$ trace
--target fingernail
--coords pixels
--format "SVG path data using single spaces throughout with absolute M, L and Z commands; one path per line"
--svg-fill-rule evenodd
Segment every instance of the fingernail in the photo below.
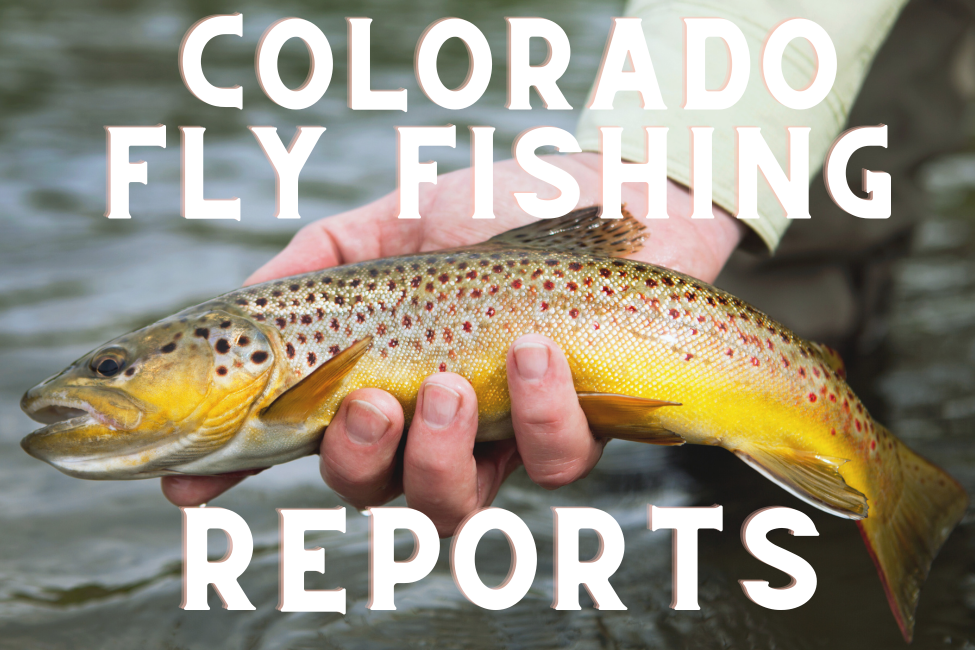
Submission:
M 360 400 L 352 400 L 348 405 L 346 420 L 346 429 L 347 435 L 352 442 L 363 445 L 373 444 L 381 438 L 390 425 L 390 421 L 378 408 L 367 402 Z
M 426 424 L 433 428 L 444 428 L 452 422 L 459 408 L 461 400 L 460 394 L 452 389 L 440 384 L 430 382 L 425 385 L 423 397 L 422 416 Z
M 549 348 L 542 344 L 530 342 L 518 343 L 514 348 L 515 363 L 519 376 L 525 380 L 536 380 L 541 378 L 546 374 L 549 363 Z

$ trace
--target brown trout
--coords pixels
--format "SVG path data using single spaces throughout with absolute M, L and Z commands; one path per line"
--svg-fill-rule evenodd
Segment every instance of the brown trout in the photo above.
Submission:
M 397 397 L 410 420 L 421 381 L 431 373 L 451 371 L 468 378 L 478 394 L 479 442 L 512 437 L 505 353 L 516 338 L 531 331 L 551 337 L 566 352 L 580 401 L 594 435 L 667 445 L 686 443 L 723 446 L 790 493 L 827 512 L 857 521 L 905 639 L 911 638 L 919 590 L 934 557 L 967 508 L 967 494 L 951 477 L 907 448 L 871 417 L 845 382 L 842 361 L 827 347 L 804 341 L 740 299 L 678 272 L 620 258 L 642 247 L 644 227 L 634 219 L 600 220 L 598 207 L 520 228 L 467 248 L 362 262 L 240 289 L 113 340 L 27 392 L 21 406 L 33 419 L 50 424 L 23 439 L 24 450 L 71 476 L 98 480 L 213 474 L 266 467 L 315 452 L 343 397 L 358 387 L 380 387 Z

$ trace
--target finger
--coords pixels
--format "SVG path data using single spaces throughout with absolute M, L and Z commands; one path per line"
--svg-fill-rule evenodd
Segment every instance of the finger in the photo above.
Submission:
M 515 439 L 510 439 L 483 443 L 475 446 L 474 455 L 477 468 L 477 483 L 478 499 L 477 508 L 487 507 L 492 503 L 503 483 L 514 470 L 522 464 L 517 448 L 517 443 Z
M 321 473 L 326 483 L 345 500 L 358 509 L 380 505 L 399 495 L 402 490 L 400 478 L 396 469 L 398 448 L 404 425 L 403 408 L 393 396 L 379 389 L 364 388 L 354 391 L 346 397 L 326 431 L 321 447 Z
M 164 496 L 173 504 L 182 507 L 192 507 L 207 503 L 240 482 L 245 478 L 260 473 L 263 469 L 255 469 L 210 476 L 170 476 L 162 478 L 161 485 Z
M 423 226 L 418 223 L 409 223 L 396 219 L 397 210 L 396 195 L 391 194 L 365 206 L 337 215 L 316 221 L 301 229 L 284 249 L 247 279 L 245 285 L 253 284 L 339 265 L 390 256 L 416 252 Z
M 473 455 L 474 443 L 477 431 L 477 400 L 473 388 L 464 378 L 453 373 L 438 373 L 425 380 L 418 395 L 416 412 L 408 436 L 404 454 L 403 487 L 409 506 L 429 516 L 442 536 L 450 536 L 464 517 L 480 505 L 478 490 L 478 469 Z
M 562 351 L 548 338 L 534 333 L 519 338 L 509 350 L 507 358 L 508 381 L 512 404 L 512 418 L 520 456 L 531 479 L 543 487 L 552 490 L 586 476 L 601 456 L 604 442 L 593 438 L 577 397 L 568 363 Z

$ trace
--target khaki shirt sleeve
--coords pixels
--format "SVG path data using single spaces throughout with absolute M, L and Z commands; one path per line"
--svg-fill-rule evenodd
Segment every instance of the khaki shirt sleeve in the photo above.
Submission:
M 906 0 L 858 0 L 854 2 L 796 0 L 788 2 L 773 0 L 700 1 L 630 0 L 625 15 L 640 18 L 666 110 L 642 109 L 639 93 L 628 91 L 617 93 L 613 110 L 584 110 L 577 129 L 577 138 L 584 151 L 600 151 L 599 126 L 623 126 L 622 151 L 625 160 L 646 161 L 644 126 L 668 126 L 668 177 L 684 185 L 691 186 L 690 126 L 712 126 L 713 202 L 733 214 L 737 212 L 735 127 L 756 126 L 787 173 L 788 126 L 809 126 L 809 175 L 817 174 L 834 139 L 840 134 L 869 66 Z M 718 17 L 728 19 L 741 29 L 749 46 L 751 68 L 746 92 L 733 107 L 722 110 L 683 110 L 683 21 L 684 17 Z M 808 18 L 823 27 L 836 47 L 838 73 L 828 96 L 814 108 L 799 110 L 784 107 L 773 98 L 762 81 L 761 62 L 763 44 L 771 30 L 781 22 L 794 17 Z M 745 220 L 773 252 L 790 223 L 766 181 L 759 174 L 758 209 L 760 219 Z M 815 52 L 805 39 L 796 39 L 786 48 L 782 64 L 784 77 L 793 88 L 803 88 L 812 80 L 816 64 Z M 728 69 L 727 48 L 718 38 L 706 40 L 706 88 L 720 88 L 725 81 Z

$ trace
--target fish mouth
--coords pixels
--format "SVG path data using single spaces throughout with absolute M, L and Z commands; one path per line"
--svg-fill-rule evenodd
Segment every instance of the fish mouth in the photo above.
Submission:
M 81 478 L 114 478 L 118 468 L 109 469 L 120 453 L 125 454 L 140 446 L 139 437 L 132 435 L 143 419 L 144 409 L 132 399 L 118 391 L 99 387 L 67 387 L 49 392 L 43 384 L 25 394 L 20 405 L 28 416 L 46 426 L 36 430 L 22 439 L 21 446 L 31 456 L 48 463 L 67 474 Z

